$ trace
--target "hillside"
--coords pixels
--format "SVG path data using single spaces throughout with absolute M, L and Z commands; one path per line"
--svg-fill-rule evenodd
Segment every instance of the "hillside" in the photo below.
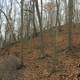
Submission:
M 19 70 L 19 73 L 17 77 L 17 80 L 79 80 L 80 74 L 80 54 L 79 39 L 75 39 L 79 37 L 75 33 L 72 33 L 76 35 L 73 36 L 73 46 L 74 46 L 72 51 L 67 51 L 66 46 L 67 48 L 67 33 L 66 35 L 65 31 L 60 32 L 58 37 L 57 38 L 57 46 L 58 44 L 57 49 L 57 55 L 55 55 L 54 50 L 54 39 L 53 34 L 47 31 L 45 33 L 44 31 L 43 37 L 44 49 L 44 53 L 46 53 L 46 57 L 42 59 L 39 59 L 39 54 L 40 56 L 41 50 L 40 52 L 41 47 L 39 43 L 40 39 L 40 37 L 36 37 L 28 41 L 23 40 L 23 53 L 24 58 L 23 60 L 25 67 Z M 13 46 L 7 49 L 9 53 L 10 54 L 14 54 L 19 57 L 20 57 L 21 53 L 21 43 L 17 43 L 13 45 L 11 45 Z M 5 54 L 6 56 L 7 54 L 7 50 Z

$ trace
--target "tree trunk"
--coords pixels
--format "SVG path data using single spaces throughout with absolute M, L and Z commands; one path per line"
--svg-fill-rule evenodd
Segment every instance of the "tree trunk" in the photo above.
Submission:
M 44 50 L 43 37 L 42 24 L 42 19 L 40 13 L 38 4 L 38 0 L 36 0 L 35 3 L 37 13 L 38 17 L 39 24 L 40 28 L 40 38 L 41 44 L 40 42 L 41 46 L 40 44 L 41 48 L 41 56 L 39 57 L 44 58 L 45 57 Z
M 21 33 L 20 31 L 21 35 L 21 65 L 24 65 L 23 60 L 23 6 L 24 0 L 21 0 Z
M 69 25 L 68 32 L 69 30 L 68 35 L 68 48 L 71 49 L 72 49 L 72 25 L 73 15 L 73 0 L 72 1 L 70 0 L 69 0 L 68 4 L 69 10 Z

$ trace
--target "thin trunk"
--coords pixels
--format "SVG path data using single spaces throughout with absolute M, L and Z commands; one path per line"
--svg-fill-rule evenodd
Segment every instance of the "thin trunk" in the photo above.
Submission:
M 68 48 L 71 49 L 72 49 L 72 25 L 73 15 L 73 0 L 72 1 L 70 0 L 69 0 L 68 4 L 69 10 L 69 25 L 68 32 L 69 30 L 68 35 Z
M 37 13 L 39 22 L 40 30 L 40 35 L 41 47 L 41 56 L 39 57 L 43 58 L 45 54 L 44 53 L 44 46 L 43 41 L 43 37 L 42 24 L 42 19 L 40 15 L 39 7 L 38 4 L 38 0 L 36 0 L 35 3 Z
M 37 32 L 35 22 L 35 6 L 33 1 L 33 24 L 34 28 L 33 35 L 34 37 L 37 36 Z
M 21 65 L 24 65 L 23 60 L 23 6 L 24 0 L 21 0 L 21 33 L 20 31 L 21 35 Z

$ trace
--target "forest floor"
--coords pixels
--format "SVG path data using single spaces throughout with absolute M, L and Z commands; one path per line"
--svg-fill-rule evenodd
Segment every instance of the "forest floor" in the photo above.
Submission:
M 45 34 L 43 36 L 44 53 L 48 54 L 47 55 L 45 58 L 41 59 L 39 59 L 39 56 L 41 52 L 40 50 L 41 48 L 40 41 L 39 37 L 34 38 L 31 40 L 27 42 L 28 41 L 24 41 L 23 46 L 23 54 L 24 58 L 23 60 L 25 67 L 20 70 L 17 78 L 19 80 L 80 80 L 80 48 L 79 43 L 80 41 L 79 36 L 75 35 L 77 33 L 72 33 L 74 34 L 73 39 L 73 41 L 74 47 L 72 51 L 63 50 L 65 51 L 60 51 L 61 49 L 65 49 L 67 46 L 67 40 L 68 42 L 66 32 L 62 31 L 64 32 L 58 34 L 59 36 L 57 38 L 57 45 L 58 43 L 57 49 L 58 51 L 56 55 L 54 52 L 54 39 L 52 35 L 52 33 L 45 32 Z M 21 54 L 21 45 L 20 43 L 16 43 L 15 45 L 9 48 L 9 53 L 12 54 L 16 54 L 18 56 L 22 55 Z

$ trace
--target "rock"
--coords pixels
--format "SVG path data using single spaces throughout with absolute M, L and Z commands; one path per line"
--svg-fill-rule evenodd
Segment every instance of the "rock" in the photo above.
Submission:
M 4 61 L 0 63 L 0 80 L 15 80 L 17 73 L 17 68 L 19 68 L 21 64 L 20 65 L 20 60 L 15 56 L 10 55 L 10 56 L 7 57 Z

